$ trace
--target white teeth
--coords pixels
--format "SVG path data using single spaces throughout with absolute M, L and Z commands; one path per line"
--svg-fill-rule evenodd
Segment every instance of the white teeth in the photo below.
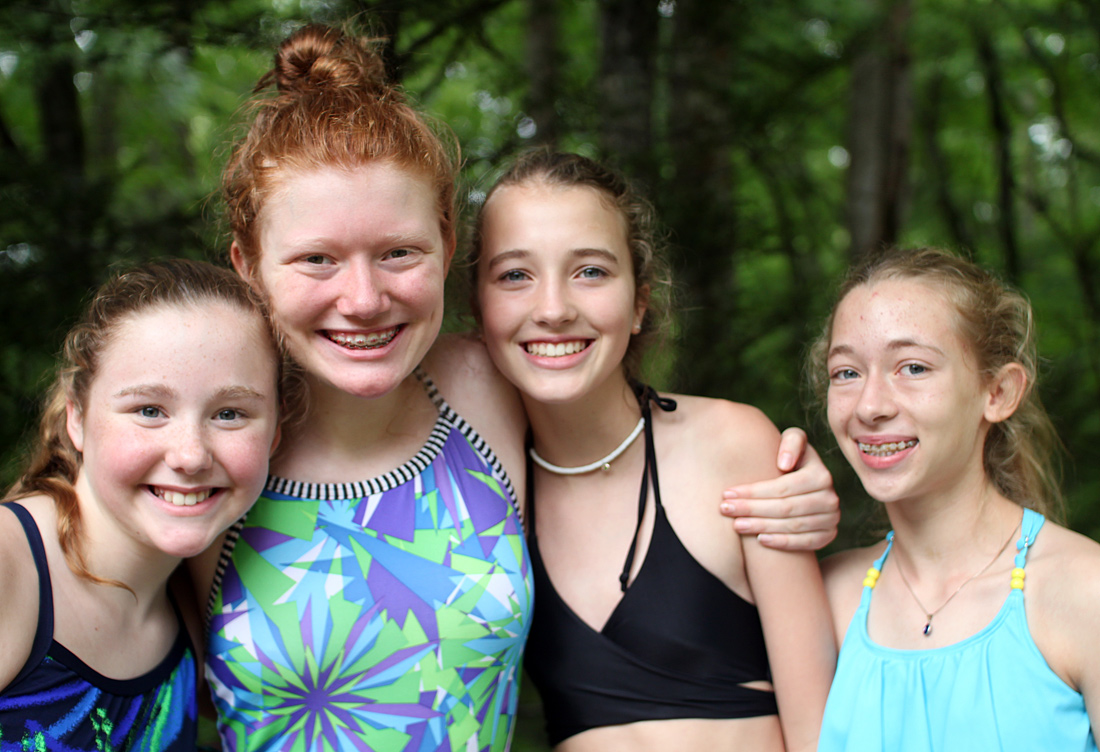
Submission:
M 542 357 L 560 357 L 576 353 L 584 350 L 587 346 L 587 342 L 583 340 L 561 343 L 556 343 L 532 342 L 525 345 L 526 351 L 530 354 Z
M 173 491 L 154 488 L 154 493 L 161 498 L 177 506 L 192 506 L 210 497 L 212 493 L 212 489 L 208 489 L 197 493 L 182 493 Z
M 365 334 L 360 333 L 350 334 L 331 332 L 328 336 L 335 343 L 351 349 L 370 349 L 384 346 L 392 340 L 400 328 L 396 326 L 387 330 Z
M 879 444 L 869 444 L 858 441 L 858 446 L 862 452 L 874 456 L 884 457 L 892 455 L 904 449 L 911 448 L 917 444 L 917 440 L 910 440 L 902 442 L 894 442 Z

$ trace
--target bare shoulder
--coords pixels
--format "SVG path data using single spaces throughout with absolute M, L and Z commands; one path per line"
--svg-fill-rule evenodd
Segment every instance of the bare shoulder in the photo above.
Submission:
M 1092 624 L 1100 622 L 1100 544 L 1083 535 L 1048 521 L 1044 526 L 1029 551 L 1025 567 L 1026 575 L 1025 598 L 1044 614 L 1061 613 L 1064 619 L 1075 621 L 1083 618 Z
M 483 343 L 472 334 L 449 334 L 440 336 L 425 358 L 424 367 L 445 397 L 456 408 L 467 403 L 476 404 L 475 413 L 498 408 L 502 411 L 522 415 L 523 411 L 518 391 L 503 377 L 493 364 Z
M 426 356 L 423 365 L 443 397 L 486 441 L 503 464 L 518 493 L 522 493 L 524 472 L 523 445 L 527 424 L 522 402 L 517 391 L 494 366 L 483 343 L 471 334 L 448 334 L 440 337 Z
M 728 485 L 772 478 L 777 475 L 776 463 L 779 441 L 779 432 L 767 416 L 756 407 L 726 400 L 684 395 L 673 394 L 668 396 L 676 401 L 678 410 L 666 414 L 670 429 L 677 432 L 681 445 L 689 446 L 702 462 L 711 467 L 724 468 L 728 477 L 722 481 Z
M 1066 682 L 1083 693 L 1089 706 L 1100 696 L 1100 644 L 1095 639 L 1096 624 L 1100 622 L 1100 545 L 1084 536 L 1047 521 L 1028 552 L 1025 568 L 1024 600 L 1028 624 L 1032 637 L 1049 666 Z
M 5 504 L 0 504 L 0 603 L 5 604 L 0 610 L 0 644 L 4 645 L 4 650 L 0 650 L 0 690 L 6 687 L 22 668 L 30 654 L 37 626 L 39 606 L 38 599 L 39 580 L 30 547 L 22 527 L 14 512 Z
M 880 542 L 870 546 L 845 550 L 829 556 L 822 560 L 821 565 L 827 596 L 832 613 L 838 639 L 842 639 L 849 623 L 859 604 L 863 589 L 863 582 L 869 569 L 885 549 L 885 542 Z

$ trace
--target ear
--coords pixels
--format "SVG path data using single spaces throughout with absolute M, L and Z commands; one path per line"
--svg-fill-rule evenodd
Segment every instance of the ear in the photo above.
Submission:
M 456 252 L 457 243 L 457 239 L 453 232 L 452 232 L 449 238 L 444 239 L 445 248 L 444 265 L 444 278 L 449 273 L 449 269 Z
M 632 333 L 636 334 L 640 332 L 644 317 L 648 309 L 650 294 L 650 289 L 649 285 L 644 285 L 637 290 L 635 298 Z
M 1025 394 L 1027 387 L 1027 375 L 1023 367 L 1018 363 L 1009 363 L 1002 367 L 998 373 L 990 380 L 987 390 L 987 402 L 984 412 L 984 417 L 991 423 L 997 423 L 1006 420 L 1014 414 Z
M 281 442 L 282 432 L 282 426 L 278 425 L 274 434 L 272 442 L 269 451 L 269 457 L 273 455 Z
M 230 252 L 230 257 L 231 263 L 236 272 L 251 286 L 254 286 L 253 273 L 253 267 L 246 258 L 238 242 L 235 240 L 231 243 Z
M 77 451 L 83 453 L 84 449 L 84 438 L 83 417 L 80 407 L 74 403 L 71 399 L 66 399 L 66 427 L 67 433 L 72 443 Z

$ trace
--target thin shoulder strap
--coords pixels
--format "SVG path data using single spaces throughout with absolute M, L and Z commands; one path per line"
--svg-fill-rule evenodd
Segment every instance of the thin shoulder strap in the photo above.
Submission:
M 1017 551 L 1014 562 L 1015 568 L 1013 575 L 1013 589 L 1023 589 L 1022 584 L 1023 577 L 1022 573 L 1026 565 L 1027 554 L 1030 547 L 1034 542 L 1037 535 L 1045 522 L 1045 517 L 1041 514 L 1030 509 L 1024 507 L 1021 525 L 1021 535 L 1016 545 Z M 1017 569 L 1020 573 L 1020 586 L 1016 588 Z
M 526 467 L 525 489 L 527 534 L 529 539 L 536 537 L 536 521 L 534 479 L 534 468 L 530 453 L 533 443 L 533 435 L 529 427 L 525 435 L 524 449 L 524 455 Z
M 28 660 L 9 686 L 14 686 L 35 670 L 45 656 L 53 639 L 54 627 L 54 612 L 52 596 L 52 585 L 42 537 L 35 521 L 27 509 L 14 501 L 5 504 L 15 515 L 23 527 L 37 571 L 39 583 L 39 603 L 36 633 Z
M 652 474 L 656 509 L 663 510 L 660 494 L 660 489 L 653 435 L 650 401 L 654 402 L 663 410 L 667 412 L 675 411 L 677 405 L 674 400 L 660 397 L 652 387 L 641 385 L 635 385 L 634 389 L 639 402 L 645 429 L 645 464 L 640 489 L 636 527 L 619 580 L 622 592 L 627 592 L 630 573 L 636 554 L 637 545 L 647 503 L 649 478 Z
M 863 583 L 863 591 L 862 600 L 869 598 L 870 592 L 876 585 L 885 562 L 892 548 L 894 537 L 894 531 L 890 530 L 886 537 L 886 547 L 883 552 L 872 564 L 867 571 Z

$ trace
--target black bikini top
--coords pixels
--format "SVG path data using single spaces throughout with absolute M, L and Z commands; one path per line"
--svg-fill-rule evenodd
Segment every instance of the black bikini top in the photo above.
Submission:
M 649 402 L 669 412 L 677 407 L 673 400 L 659 397 L 651 387 L 638 387 L 637 392 L 645 421 L 645 463 L 639 499 L 638 525 L 620 579 L 624 593 L 604 627 L 597 632 L 579 618 L 559 596 L 547 574 L 538 548 L 532 463 L 528 460 L 527 479 L 530 549 L 536 596 L 535 615 L 524 662 L 543 700 L 548 732 L 552 745 L 588 729 L 645 720 L 681 718 L 728 719 L 776 714 L 774 693 L 742 686 L 746 682 L 771 679 L 758 611 L 698 563 L 683 546 L 668 521 L 661 502 Z M 646 557 L 634 582 L 627 585 L 648 496 L 651 475 L 656 506 L 654 529 Z

